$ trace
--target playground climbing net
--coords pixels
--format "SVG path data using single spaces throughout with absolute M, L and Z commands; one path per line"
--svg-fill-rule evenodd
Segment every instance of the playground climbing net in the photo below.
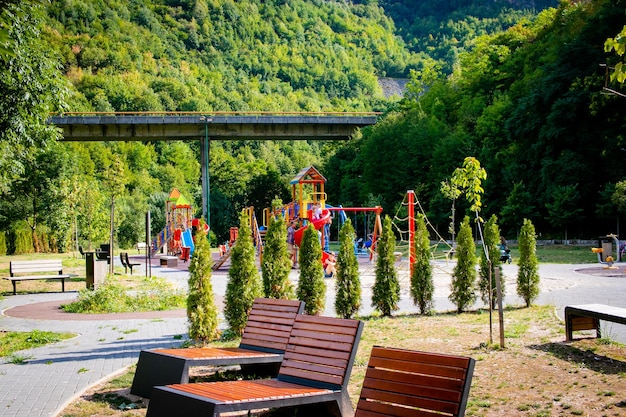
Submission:
M 417 198 L 414 198 L 414 210 L 409 210 L 408 192 L 395 213 L 392 223 L 392 227 L 399 238 L 396 248 L 397 251 L 402 252 L 403 260 L 406 259 L 406 267 L 404 260 L 399 267 L 409 269 L 409 262 L 410 247 L 412 243 L 410 239 L 410 223 L 416 220 L 410 218 L 410 212 L 414 213 L 418 212 L 422 214 L 431 237 L 435 236 L 437 240 L 431 240 L 430 253 L 431 251 L 431 258 L 435 261 L 445 261 L 446 266 L 451 254 L 453 253 L 453 246 L 445 239 L 441 235 L 437 229 L 432 224 L 428 218 L 425 211 Z M 443 268 L 442 262 L 435 262 L 434 266 L 438 268 Z

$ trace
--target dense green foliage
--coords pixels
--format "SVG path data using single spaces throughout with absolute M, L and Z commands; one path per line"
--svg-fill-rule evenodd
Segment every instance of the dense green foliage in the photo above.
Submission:
M 375 281 L 372 290 L 372 306 L 384 316 L 391 316 L 394 311 L 398 310 L 398 303 L 400 299 L 400 287 L 395 266 L 395 238 L 392 229 L 391 218 L 386 215 L 383 221 L 383 226 L 380 237 L 377 242 L 376 253 L 377 253 L 375 277 Z
M 420 314 L 428 315 L 433 308 L 434 288 L 431 260 L 431 252 L 429 234 L 426 225 L 425 217 L 420 213 L 415 220 L 414 249 L 415 247 L 415 260 L 412 265 L 411 282 L 410 292 L 414 303 L 419 308 Z
M 295 296 L 294 288 L 289 279 L 289 274 L 292 268 L 292 264 L 291 255 L 288 251 L 286 240 L 287 234 L 287 226 L 283 218 L 279 216 L 272 216 L 266 234 L 262 260 L 262 276 L 264 296 L 268 298 L 285 299 L 293 299 Z
M 225 297 L 224 308 L 224 315 L 229 324 L 231 331 L 237 335 L 242 335 L 255 298 L 261 297 L 263 293 L 263 284 L 256 265 L 256 255 L 251 234 L 250 219 L 244 210 L 240 217 L 238 238 L 231 250 L 231 265 L 228 271 L 228 280 Z
M 299 254 L 300 274 L 296 293 L 298 300 L 305 302 L 305 313 L 311 315 L 319 315 L 324 312 L 326 299 L 326 285 L 323 277 L 324 273 L 321 261 L 322 254 L 318 231 L 317 231 L 310 222 L 303 234 L 299 250 Z
M 363 207 L 373 198 L 392 213 L 407 189 L 415 189 L 432 223 L 442 231 L 447 227 L 450 207 L 439 186 L 468 154 L 484 161 L 489 177 L 484 183 L 484 217 L 497 214 L 508 237 L 518 232 L 524 218 L 530 218 L 544 237 L 585 238 L 612 230 L 626 211 L 612 199 L 626 175 L 622 154 L 626 117 L 621 110 L 622 97 L 601 92 L 605 81 L 601 63 L 616 64 L 624 57 L 603 47 L 623 29 L 625 0 L 561 1 L 556 9 L 542 10 L 556 1 L 443 1 L 389 0 L 348 2 L 231 0 L 147 1 L 67 0 L 48 2 L 6 0 L 0 13 L 0 138 L 0 231 L 29 230 L 34 251 L 64 251 L 81 245 L 88 250 L 108 240 L 108 206 L 115 190 L 116 244 L 126 248 L 145 239 L 144 213 L 151 210 L 153 234 L 164 227 L 164 197 L 176 186 L 201 211 L 199 147 L 197 142 L 132 142 L 54 143 L 54 130 L 44 124 L 49 111 L 309 111 L 382 110 L 387 114 L 374 128 L 365 129 L 348 143 L 275 141 L 257 142 L 211 142 L 211 231 L 223 242 L 242 208 L 252 205 L 260 211 L 276 196 L 288 201 L 287 183 L 300 168 L 315 164 L 327 175 L 329 202 Z M 386 100 L 377 81 L 379 77 L 412 77 L 403 101 Z M 106 170 L 118 160 L 122 174 L 117 188 L 105 187 Z M 10 254 L 16 246 L 9 232 L 6 246 Z M 620 89 L 619 83 L 608 80 L 610 88 Z
M 502 295 L 504 298 L 505 290 L 505 282 L 500 259 L 500 250 L 499 246 L 500 240 L 500 230 L 498 225 L 496 216 L 492 215 L 484 225 L 483 236 L 483 246 L 480 257 L 480 264 L 478 286 L 482 301 L 487 305 L 491 302 L 491 307 L 495 308 L 497 299 L 496 276 L 495 270 L 499 270 Z
M 518 245 L 519 254 L 517 284 L 517 294 L 524 299 L 527 307 L 530 307 L 531 303 L 536 299 L 539 294 L 539 289 L 540 279 L 538 271 L 538 261 L 536 253 L 536 235 L 534 226 L 530 220 L 525 219 L 522 227 L 520 233 Z
M 190 338 L 205 343 L 215 339 L 219 336 L 217 309 L 215 304 L 212 284 L 211 279 L 212 272 L 211 267 L 213 263 L 210 245 L 206 235 L 201 226 L 195 234 L 195 249 L 189 265 L 189 271 L 187 305 L 187 314 L 189 326 L 189 334 Z
M 577 238 L 588 238 L 615 228 L 617 218 L 623 219 L 625 211 L 611 201 L 615 185 L 626 177 L 623 153 L 626 125 L 622 97 L 603 93 L 604 70 L 598 66 L 607 59 L 602 46 L 607 38 L 619 32 L 623 25 L 625 13 L 624 1 L 600 0 L 592 2 L 561 2 L 559 8 L 543 11 L 535 19 L 525 19 L 505 31 L 470 39 L 467 48 L 459 53 L 456 69 L 448 78 L 432 67 L 425 67 L 414 74 L 404 101 L 373 127 L 364 130 L 361 138 L 345 145 L 328 163 L 336 177 L 329 181 L 329 195 L 341 192 L 345 200 L 360 203 L 368 193 L 380 196 L 385 211 L 393 212 L 399 198 L 408 189 L 414 189 L 434 225 L 444 231 L 450 211 L 449 204 L 441 193 L 439 184 L 449 179 L 450 173 L 468 154 L 482 161 L 488 176 L 484 182 L 483 217 L 498 215 L 502 232 L 509 236 L 517 234 L 525 217 L 532 220 L 544 238 Z M 356 182 L 360 186 L 344 190 L 342 185 Z M 468 210 L 468 204 L 458 204 L 459 210 Z
M 461 313 L 471 307 L 476 298 L 475 292 L 476 282 L 476 247 L 473 239 L 469 216 L 465 216 L 460 226 L 458 235 L 456 252 L 457 262 L 453 270 L 451 285 L 451 291 L 449 297 L 450 301 L 457 306 L 457 312 Z
M 358 261 L 354 249 L 354 243 L 356 239 L 356 235 L 350 219 L 347 218 L 340 230 L 339 237 L 340 246 L 336 265 L 337 273 L 335 287 L 336 291 L 335 300 L 335 311 L 338 316 L 342 318 L 352 318 L 359 311 L 361 304 L 361 287 L 359 274 Z

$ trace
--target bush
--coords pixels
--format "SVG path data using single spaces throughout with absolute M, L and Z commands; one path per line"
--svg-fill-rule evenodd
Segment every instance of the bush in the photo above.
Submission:
M 358 263 L 354 250 L 355 232 L 350 219 L 347 219 L 340 231 L 339 239 L 340 241 L 340 247 L 337 262 L 336 295 L 335 302 L 335 310 L 338 316 L 344 318 L 349 318 L 358 313 L 361 303 L 361 288 L 359 276 Z
M 461 313 L 475 302 L 476 297 L 475 293 L 476 271 L 476 248 L 472 234 L 469 217 L 467 215 L 461 223 L 457 239 L 457 265 L 454 267 L 449 298 L 457 307 L 457 312 Z
M 482 301 L 488 306 L 491 301 L 491 308 L 495 308 L 497 300 L 497 287 L 495 270 L 499 270 L 500 274 L 500 280 L 502 296 L 504 298 L 505 292 L 504 279 L 500 259 L 500 249 L 499 245 L 500 239 L 500 230 L 497 223 L 497 217 L 493 214 L 490 219 L 485 223 L 484 230 L 484 244 L 487 248 L 489 254 L 489 258 L 491 262 L 491 271 L 484 250 L 482 251 L 481 256 L 480 269 L 478 287 L 481 294 Z M 491 275 L 491 287 L 488 280 Z M 491 297 L 489 294 L 491 288 Z
M 292 265 L 290 254 L 288 253 L 286 241 L 286 225 L 282 218 L 271 216 L 270 223 L 267 232 L 263 255 L 262 267 L 263 287 L 264 297 L 280 299 L 291 299 L 295 297 L 295 291 L 289 279 L 289 275 Z
M 413 298 L 414 304 L 418 306 L 421 314 L 430 314 L 433 307 L 434 287 L 432 272 L 432 266 L 430 262 L 431 255 L 430 248 L 430 242 L 424 216 L 420 214 L 416 219 L 416 228 L 414 237 L 415 255 L 415 260 L 412 266 L 411 285 L 411 294 Z
M 219 336 L 218 324 L 217 309 L 214 303 L 214 296 L 212 288 L 211 277 L 212 272 L 211 267 L 213 263 L 210 246 L 206 235 L 204 232 L 204 224 L 202 221 L 195 235 L 195 247 L 189 268 L 189 278 L 188 282 L 189 292 L 187 300 L 187 313 L 189 324 L 189 335 L 192 339 L 205 342 L 215 339 Z
M 255 251 L 251 235 L 250 220 L 244 212 L 240 217 L 239 234 L 236 242 L 231 250 L 231 264 L 228 274 L 228 282 L 225 297 L 224 315 L 229 324 L 231 330 L 236 334 L 241 335 L 246 325 L 249 313 L 255 298 L 262 296 L 262 285 L 260 276 L 256 266 Z
M 395 268 L 395 259 L 394 255 L 395 245 L 395 239 L 391 225 L 391 220 L 389 216 L 385 216 L 381 236 L 377 243 L 377 258 L 375 282 L 372 292 L 372 306 L 383 314 L 383 316 L 391 316 L 392 312 L 398 310 L 398 304 L 400 297 L 400 287 Z
M 539 294 L 539 288 L 540 278 L 538 272 L 538 260 L 536 254 L 536 236 L 534 226 L 530 220 L 524 219 L 518 240 L 519 259 L 518 264 L 519 266 L 517 280 L 517 294 L 524 299 L 527 307 L 529 307 Z
M 297 294 L 298 300 L 305 302 L 305 312 L 310 315 L 319 315 L 324 311 L 325 305 L 325 301 L 326 285 L 323 278 L 323 267 L 321 261 L 321 247 L 317 230 L 310 223 L 304 232 L 300 245 L 300 275 L 298 283 Z
M 6 235 L 6 233 L 2 231 L 0 231 L 0 256 L 3 256 L 7 254 Z

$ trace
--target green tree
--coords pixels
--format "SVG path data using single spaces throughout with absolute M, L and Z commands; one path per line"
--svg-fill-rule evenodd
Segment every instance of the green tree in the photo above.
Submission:
M 204 232 L 203 221 L 195 234 L 195 246 L 194 253 L 189 266 L 189 278 L 188 283 L 189 291 L 187 301 L 187 314 L 189 325 L 189 336 L 193 339 L 206 343 L 217 338 L 219 334 L 218 323 L 217 309 L 215 305 L 211 279 L 211 267 L 213 263 L 212 259 L 210 246 L 207 236 Z
M 536 254 L 536 235 L 534 226 L 530 220 L 525 219 L 521 229 L 518 241 L 519 258 L 518 263 L 519 266 L 517 280 L 517 294 L 524 299 L 527 307 L 529 307 L 539 294 L 539 288 L 540 278 L 538 272 L 538 260 Z
M 430 245 L 430 241 L 425 219 L 424 215 L 420 214 L 416 218 L 416 228 L 414 236 L 415 260 L 412 265 L 411 284 L 411 293 L 415 305 L 419 307 L 420 313 L 426 315 L 430 314 L 433 307 L 434 285 L 432 271 Z
M 500 252 L 499 245 L 501 236 L 499 227 L 497 223 L 497 217 L 493 214 L 486 223 L 485 222 L 483 240 L 490 258 L 488 261 L 485 251 L 481 252 L 478 288 L 481 294 L 482 301 L 486 304 L 491 303 L 491 308 L 495 308 L 497 302 L 496 269 L 499 270 L 500 281 L 502 294 L 503 297 L 505 293 L 504 281 L 500 259 Z M 488 281 L 491 276 L 491 283 Z
M 568 226 L 579 220 L 583 211 L 581 207 L 581 197 L 578 189 L 578 184 L 573 185 L 569 184 L 567 185 L 557 186 L 552 192 L 550 200 L 546 205 L 548 211 L 550 223 L 555 226 L 564 228 L 564 239 L 568 240 Z
M 67 93 L 65 81 L 58 67 L 58 60 L 55 51 L 43 42 L 41 33 L 44 19 L 42 3 L 30 0 L 4 2 L 0 8 L 0 92 L 0 169 L 0 192 L 6 191 L 13 180 L 19 178 L 29 166 L 29 153 L 44 147 L 55 140 L 57 136 L 56 128 L 45 123 L 50 112 L 60 110 Z
M 256 265 L 255 250 L 252 239 L 250 225 L 250 219 L 244 210 L 240 217 L 239 232 L 237 240 L 231 251 L 231 264 L 228 274 L 228 282 L 225 297 L 224 315 L 230 326 L 230 329 L 236 334 L 241 335 L 246 325 L 249 313 L 255 298 L 259 297 L 263 294 L 261 278 Z
M 325 305 L 326 284 L 323 277 L 324 273 L 321 261 L 321 247 L 318 232 L 311 223 L 304 231 L 300 246 L 300 274 L 297 291 L 297 298 L 301 301 L 305 302 L 305 312 L 310 315 L 319 315 L 324 311 Z
M 451 291 L 449 298 L 457 307 L 457 312 L 461 313 L 473 304 L 476 298 L 475 292 L 476 278 L 476 271 L 475 267 L 476 263 L 476 249 L 472 234 L 469 217 L 465 216 L 464 220 L 461 223 L 457 239 L 457 250 L 455 254 L 457 258 L 457 263 L 453 270 L 451 285 Z
M 626 24 L 621 31 L 613 38 L 608 38 L 605 43 L 605 52 L 610 52 L 614 49 L 618 56 L 624 56 L 626 53 Z M 611 80 L 616 81 L 623 84 L 626 80 L 626 66 L 623 61 L 615 64 L 615 68 L 613 73 L 611 75 Z
M 383 316 L 391 316 L 392 312 L 398 310 L 398 303 L 400 299 L 400 287 L 395 266 L 395 257 L 394 253 L 395 247 L 395 238 L 392 229 L 392 224 L 390 216 L 385 216 L 383 223 L 383 227 L 380 238 L 377 242 L 377 257 L 375 281 L 372 291 L 372 306 L 383 314 Z
M 359 312 L 361 304 L 361 289 L 358 266 L 358 262 L 354 249 L 354 243 L 356 235 L 350 219 L 347 219 L 340 230 L 339 237 L 340 245 L 337 262 L 335 310 L 338 316 L 344 318 L 350 318 Z
M 291 299 L 295 297 L 295 292 L 292 284 L 289 279 L 289 274 L 292 268 L 291 257 L 287 250 L 286 237 L 286 224 L 282 217 L 278 216 L 271 216 L 270 221 L 265 240 L 262 265 L 263 289 L 265 297 L 280 299 Z

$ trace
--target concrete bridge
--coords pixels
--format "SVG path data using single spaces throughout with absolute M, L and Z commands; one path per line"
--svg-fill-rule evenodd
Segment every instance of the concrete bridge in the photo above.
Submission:
M 360 128 L 376 123 L 379 113 L 353 112 L 322 112 L 318 113 L 302 112 L 156 112 L 129 113 L 66 113 L 51 116 L 47 122 L 61 128 L 63 132 L 63 141 L 140 141 L 173 140 L 201 140 L 202 195 L 203 216 L 210 226 L 209 196 L 210 192 L 209 159 L 210 144 L 211 140 L 347 140 Z
M 63 141 L 133 141 L 196 139 L 224 140 L 348 140 L 358 128 L 374 124 L 377 119 L 378 113 L 343 113 L 335 112 L 313 113 L 285 113 L 251 112 L 244 113 L 226 112 L 202 113 L 171 113 L 66 113 L 49 118 L 49 122 L 63 129 Z

